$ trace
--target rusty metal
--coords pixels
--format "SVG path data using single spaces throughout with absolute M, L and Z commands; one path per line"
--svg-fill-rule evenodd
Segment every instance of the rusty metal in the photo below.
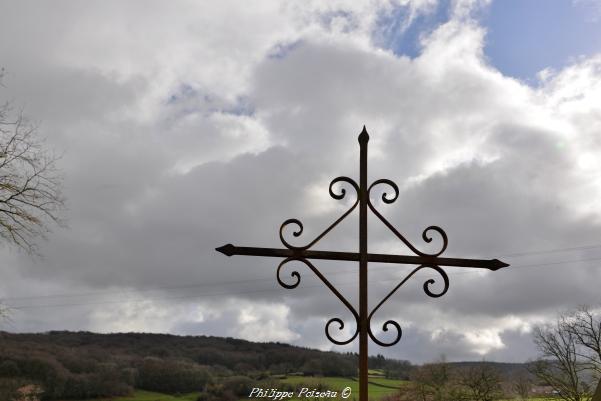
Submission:
M 237 255 L 288 258 L 294 258 L 298 259 L 302 258 L 313 259 L 347 261 L 359 262 L 359 253 L 346 252 L 308 250 L 300 250 L 273 248 L 249 247 L 241 247 L 228 244 L 215 249 L 226 256 Z M 509 265 L 496 259 L 485 260 L 483 259 L 464 259 L 429 256 L 419 256 L 367 253 L 368 262 L 382 263 L 411 264 L 415 265 L 420 264 L 446 266 L 479 268 L 494 271 Z
M 367 255 L 367 209 L 369 201 L 369 190 L 367 187 L 367 153 L 369 136 L 364 126 L 358 138 L 360 146 L 360 185 L 359 198 L 360 206 L 359 229 L 359 326 L 359 396 L 360 401 L 368 400 L 368 336 L 370 332 L 368 325 L 368 281 L 367 266 L 368 262 Z
M 374 315 L 389 298 L 416 273 L 423 269 L 430 269 L 439 275 L 444 284 L 441 291 L 433 291 L 430 287 L 436 282 L 436 278 L 428 278 L 423 285 L 423 289 L 427 296 L 436 298 L 445 294 L 450 286 L 447 274 L 440 266 L 480 268 L 494 271 L 509 265 L 497 259 L 488 260 L 439 257 L 447 249 L 448 239 L 444 230 L 437 226 L 429 226 L 422 232 L 422 238 L 427 244 L 433 240 L 431 234 L 437 234 L 442 239 L 442 246 L 437 252 L 431 253 L 422 252 L 409 241 L 389 222 L 379 212 L 370 200 L 371 191 L 378 185 L 388 185 L 395 193 L 391 196 L 386 192 L 380 197 L 385 204 L 392 204 L 399 197 L 399 188 L 393 181 L 386 179 L 378 179 L 368 186 L 367 177 L 367 155 L 369 136 L 364 126 L 358 138 L 360 146 L 360 179 L 358 184 L 350 178 L 345 176 L 337 177 L 330 183 L 329 192 L 332 199 L 341 200 L 346 197 L 346 189 L 334 190 L 335 184 L 347 184 L 355 190 L 356 198 L 353 204 L 337 219 L 315 238 L 304 246 L 294 246 L 285 239 L 284 234 L 288 226 L 296 226 L 291 235 L 298 237 L 302 235 L 304 226 L 299 219 L 289 219 L 283 222 L 279 230 L 280 239 L 285 248 L 240 247 L 229 244 L 215 249 L 228 256 L 240 255 L 284 258 L 277 267 L 276 277 L 279 284 L 286 289 L 297 288 L 302 278 L 296 269 L 289 274 L 293 282 L 285 282 L 281 276 L 282 270 L 288 262 L 297 261 L 303 263 L 315 274 L 346 307 L 355 318 L 355 330 L 348 338 L 340 340 L 333 337 L 330 333 L 331 325 L 335 323 L 341 333 L 346 325 L 341 318 L 333 317 L 325 324 L 325 335 L 333 343 L 339 345 L 349 344 L 359 336 L 359 401 L 368 401 L 368 338 L 380 346 L 391 346 L 399 342 L 402 336 L 402 329 L 398 322 L 391 320 L 384 321 L 382 331 L 388 332 L 391 327 L 395 329 L 396 335 L 392 341 L 383 341 L 377 338 L 371 328 L 371 321 Z M 359 262 L 359 312 L 327 279 L 309 260 L 311 259 L 350 261 Z M 407 264 L 418 265 L 369 312 L 368 301 L 367 267 L 369 262 Z M 359 252 L 346 252 L 309 250 L 314 245 L 358 207 L 359 205 Z M 417 256 L 368 253 L 367 220 L 368 209 Z

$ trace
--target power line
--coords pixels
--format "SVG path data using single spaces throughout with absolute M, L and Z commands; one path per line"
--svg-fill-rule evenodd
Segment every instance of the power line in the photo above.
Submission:
M 10 309 L 18 310 L 54 307 L 89 306 L 111 304 L 138 303 L 152 301 L 152 299 L 130 299 L 128 300 L 102 301 L 97 302 L 56 304 L 49 304 L 6 306 Z M 231 296 L 255 293 L 281 291 L 281 289 L 271 287 L 267 289 L 242 291 L 231 292 L 231 291 L 207 294 L 200 294 L 180 296 L 170 297 L 161 297 L 153 300 L 157 301 L 173 300 L 184 299 L 199 298 L 221 296 Z M 601 260 L 601 257 L 597 258 L 582 259 L 554 262 L 536 264 L 520 265 L 514 266 L 514 268 L 520 268 L 539 267 L 551 265 L 558 265 L 568 263 L 575 263 Z M 472 270 L 473 271 L 451 272 L 447 272 L 448 274 L 455 275 L 474 273 L 478 271 Z M 322 284 L 302 286 L 303 289 L 321 287 Z M 356 285 L 355 281 L 348 283 L 338 284 L 342 286 Z M 240 282 L 256 281 L 265 279 L 254 279 L 252 280 L 241 280 Z M 387 280 L 379 280 L 375 282 L 389 282 L 394 280 L 389 279 Z M 348 273 L 338 271 L 332 274 L 337 274 Z M 207 286 L 214 286 L 214 284 L 208 284 Z M 595 265 L 587 266 L 588 267 L 595 267 Z M 316 277 L 309 276 L 314 279 Z
M 172 286 L 163 286 L 130 290 L 100 291 L 84 293 L 51 294 L 45 295 L 10 297 L 0 298 L 1 301 L 27 300 L 31 299 L 54 298 L 88 297 L 91 296 L 118 295 L 135 292 L 136 293 L 140 292 L 163 291 L 175 290 L 189 288 L 210 287 L 222 285 L 236 284 L 243 283 L 260 281 L 264 281 L 268 279 L 267 277 L 263 278 L 259 278 L 243 280 L 238 280 L 213 283 L 192 284 Z
M 198 288 L 219 286 L 273 280 L 273 276 L 252 279 L 240 280 L 212 283 L 190 284 L 174 286 L 167 286 L 129 290 L 109 291 L 101 291 L 75 294 L 71 293 L 63 294 L 53 294 L 32 296 L 10 297 L 5 297 L 0 300 L 5 301 L 30 300 L 38 299 L 61 298 L 71 298 L 97 296 L 116 295 L 131 293 L 177 290 L 189 288 Z M 601 260 L 601 258 L 594 258 L 570 260 L 523 265 L 514 265 L 512 269 L 520 268 L 553 265 Z M 581 249 L 597 247 L 601 247 L 601 245 L 593 246 L 566 248 L 554 250 L 536 251 L 531 253 L 548 253 L 569 250 Z M 357 269 L 348 269 L 329 272 L 328 275 L 355 273 Z M 462 272 L 447 272 L 450 274 L 471 274 L 477 272 L 473 270 Z M 398 266 L 385 266 L 389 268 L 398 268 Z M 530 253 L 521 253 L 516 255 L 525 255 Z M 508 257 L 506 255 L 501 257 Z
M 520 265 L 510 265 L 511 269 L 504 270 L 502 269 L 494 274 L 499 274 L 499 272 L 515 272 L 516 269 L 520 269 L 532 267 L 540 267 L 565 264 L 585 262 L 592 261 L 597 261 L 601 260 L 601 257 L 594 258 L 582 259 L 569 260 L 554 262 L 548 262 L 532 264 Z M 457 272 L 449 273 L 455 275 L 479 273 L 475 270 L 466 271 Z M 586 266 L 589 267 L 594 267 L 597 265 Z M 484 270 L 485 273 L 490 271 Z M 482 270 L 479 271 L 482 272 Z
M 32 296 L 10 297 L 0 298 L 3 301 L 17 301 L 41 299 L 87 297 L 113 295 L 119 295 L 132 293 L 179 290 L 189 288 L 197 288 L 222 286 L 265 281 L 273 281 L 273 276 L 259 278 L 211 283 L 191 284 L 172 286 L 165 286 L 130 290 L 108 291 L 101 291 L 75 294 L 71 293 L 39 295 Z M 546 254 L 588 249 L 601 248 L 601 244 L 596 245 L 591 245 L 561 248 L 524 252 L 506 254 L 499 257 L 518 257 L 539 254 Z M 569 260 L 557 262 L 551 262 L 523 265 L 516 265 L 512 266 L 512 270 L 518 268 L 553 265 L 601 260 L 601 258 L 590 258 L 586 259 Z M 355 268 L 329 272 L 328 275 L 344 274 L 357 272 Z M 461 274 L 471 274 L 477 272 L 472 270 L 462 272 L 447 272 L 454 275 Z M 385 266 L 389 268 L 398 268 L 398 266 Z
M 601 260 L 601 256 L 596 258 L 580 259 L 564 261 L 552 262 L 548 262 L 536 264 L 519 265 L 513 267 L 517 268 L 534 267 L 553 265 L 556 265 L 570 263 L 586 262 L 591 261 L 596 261 Z
M 591 245 L 581 246 L 562 248 L 534 251 L 513 253 L 501 255 L 500 257 L 517 257 L 530 255 L 556 253 L 569 251 L 582 250 L 598 248 L 601 248 L 601 243 L 596 245 Z
M 212 283 L 189 284 L 173 286 L 161 286 L 157 287 L 128 290 L 112 291 L 102 291 L 74 294 L 55 294 L 31 296 L 11 297 L 0 298 L 0 300 L 5 301 L 25 300 L 34 299 L 57 298 L 85 297 L 89 296 L 120 295 L 130 293 L 161 291 L 178 290 L 188 288 L 194 288 L 211 287 L 262 281 L 273 281 L 273 276 L 265 277 L 242 280 L 236 280 Z M 330 272 L 327 275 L 352 273 L 357 272 L 357 269 L 347 269 Z M 386 266 L 389 267 L 396 267 L 394 266 Z

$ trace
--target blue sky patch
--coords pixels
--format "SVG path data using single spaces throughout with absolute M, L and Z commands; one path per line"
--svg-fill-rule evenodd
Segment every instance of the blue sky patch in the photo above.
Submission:
M 546 68 L 559 69 L 571 63 L 581 56 L 589 56 L 601 51 L 601 18 L 599 6 L 592 0 L 571 1 L 567 0 L 497 0 L 492 3 L 488 11 L 482 14 L 481 22 L 488 32 L 486 39 L 485 52 L 491 63 L 504 74 L 532 83 L 536 82 L 536 73 Z
M 537 85 L 537 73 L 546 68 L 558 70 L 576 61 L 582 56 L 586 57 L 601 52 L 601 3 L 597 0 L 495 0 L 488 8 L 478 9 L 474 16 L 487 31 L 484 50 L 489 63 L 505 75 L 517 78 L 531 85 Z M 393 51 L 397 55 L 402 55 L 414 58 L 421 54 L 420 37 L 427 35 L 450 18 L 451 5 L 449 0 L 442 0 L 430 13 L 420 14 L 408 26 L 404 26 L 411 14 L 408 6 L 399 6 L 380 14 L 371 37 L 376 45 Z
M 398 6 L 387 12 L 382 12 L 378 17 L 376 24 L 376 29 L 371 33 L 375 44 L 383 48 L 391 50 L 397 55 L 403 55 L 412 58 L 418 57 L 421 52 L 420 38 L 430 33 L 440 25 L 448 21 L 450 14 L 450 0 L 442 0 L 431 13 L 420 14 L 414 18 L 412 22 L 407 27 L 406 24 L 410 16 L 410 8 L 406 6 Z

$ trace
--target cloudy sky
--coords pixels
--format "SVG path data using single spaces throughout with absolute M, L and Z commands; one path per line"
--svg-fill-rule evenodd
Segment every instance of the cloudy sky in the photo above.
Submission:
M 333 178 L 345 174 L 358 180 L 358 134 L 365 123 L 370 134 L 369 179 L 390 178 L 400 186 L 399 200 L 387 206 L 374 195 L 375 206 L 420 250 L 433 250 L 440 243 L 425 244 L 420 233 L 433 223 L 445 228 L 450 244 L 443 256 L 500 258 L 513 266 L 495 273 L 447 267 L 451 287 L 445 296 L 432 300 L 421 287 L 436 272 L 417 273 L 374 317 L 374 329 L 381 340 L 391 335 L 380 331 L 383 321 L 394 318 L 404 327 L 401 343 L 389 349 L 371 345 L 370 351 L 423 363 L 444 354 L 451 360 L 525 361 L 537 354 L 531 340 L 531 328 L 581 304 L 601 304 L 601 45 L 601 5 L 598 0 L 529 0 L 480 1 L 476 0 L 262 1 L 243 8 L 238 1 L 174 1 L 0 2 L 0 66 L 6 70 L 0 96 L 18 106 L 37 125 L 49 148 L 61 153 L 68 228 L 58 228 L 39 246 L 43 258 L 34 258 L 5 246 L 1 248 L 0 299 L 12 309 L 12 319 L 1 326 L 8 331 L 85 330 L 104 332 L 135 331 L 228 336 L 347 351 L 357 346 L 333 346 L 324 336 L 324 323 L 335 316 L 354 326 L 343 305 L 302 265 L 286 266 L 284 280 L 296 267 L 303 277 L 299 287 L 289 291 L 276 284 L 277 259 L 222 256 L 213 249 L 224 244 L 279 247 L 278 227 L 286 218 L 301 218 L 306 230 L 294 244 L 308 243 L 350 206 L 352 191 L 341 201 L 330 198 L 327 187 Z M 370 306 L 374 307 L 411 267 L 370 264 Z M 349 300 L 357 303 L 357 265 L 352 263 L 315 262 Z M 325 250 L 356 250 L 358 217 L 353 214 L 314 247 Z M 369 251 L 406 254 L 410 251 L 371 214 Z

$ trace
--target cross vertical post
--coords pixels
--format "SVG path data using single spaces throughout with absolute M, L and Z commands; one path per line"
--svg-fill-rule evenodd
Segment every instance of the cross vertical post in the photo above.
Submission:
M 360 146 L 360 178 L 359 211 L 360 215 L 359 222 L 359 251 L 360 255 L 359 278 L 359 314 L 360 320 L 359 324 L 360 328 L 359 337 L 359 378 L 360 400 L 368 400 L 368 290 L 367 282 L 368 278 L 367 266 L 368 262 L 367 255 L 368 248 L 367 239 L 367 201 L 369 196 L 367 186 L 367 153 L 369 137 L 365 126 L 358 138 Z
M 367 156 L 369 137 L 365 125 L 358 138 L 360 149 L 360 175 L 359 184 L 349 177 L 343 176 L 337 177 L 330 183 L 329 192 L 331 197 L 336 200 L 343 200 L 347 193 L 345 188 L 335 188 L 342 185 L 350 186 L 355 191 L 356 199 L 352 206 L 313 240 L 302 246 L 292 245 L 285 237 L 286 228 L 293 225 L 297 229 L 291 232 L 295 238 L 303 234 L 303 223 L 295 218 L 284 221 L 280 227 L 279 236 L 284 248 L 241 247 L 228 244 L 215 249 L 227 256 L 240 255 L 284 258 L 277 267 L 276 278 L 281 286 L 288 289 L 297 288 L 301 281 L 301 275 L 294 269 L 290 274 L 292 282 L 282 279 L 282 270 L 289 262 L 297 261 L 309 268 L 344 305 L 355 319 L 355 330 L 345 339 L 337 339 L 330 334 L 331 327 L 335 323 L 339 332 L 344 334 L 345 322 L 339 317 L 330 318 L 325 326 L 325 335 L 333 343 L 337 345 L 349 344 L 359 337 L 359 401 L 368 401 L 368 339 L 383 347 L 389 347 L 399 342 L 403 332 L 399 323 L 391 319 L 385 321 L 382 325 L 382 331 L 387 332 L 391 326 L 397 331 L 394 339 L 386 341 L 379 339 L 371 326 L 373 316 L 388 299 L 418 271 L 430 269 L 442 279 L 443 289 L 438 291 L 430 289 L 431 285 L 436 283 L 436 278 L 428 278 L 423 285 L 423 289 L 427 296 L 437 298 L 445 294 L 450 286 L 448 276 L 441 266 L 480 268 L 494 271 L 509 265 L 497 259 L 474 259 L 439 257 L 447 249 L 448 239 L 443 229 L 437 226 L 428 226 L 422 233 L 422 239 L 427 243 L 432 242 L 432 233 L 438 234 L 442 242 L 440 249 L 432 253 L 424 252 L 417 248 L 394 227 L 378 210 L 369 198 L 373 188 L 379 185 L 386 185 L 394 191 L 394 195 L 384 192 L 381 197 L 381 201 L 386 204 L 392 204 L 398 197 L 400 192 L 398 186 L 390 179 L 379 179 L 368 185 L 367 168 Z M 315 259 L 359 262 L 359 311 L 348 301 L 311 261 Z M 368 305 L 368 262 L 416 265 L 370 312 Z M 310 249 L 359 206 L 359 252 L 320 251 Z M 415 255 L 379 254 L 368 253 L 368 209 Z

